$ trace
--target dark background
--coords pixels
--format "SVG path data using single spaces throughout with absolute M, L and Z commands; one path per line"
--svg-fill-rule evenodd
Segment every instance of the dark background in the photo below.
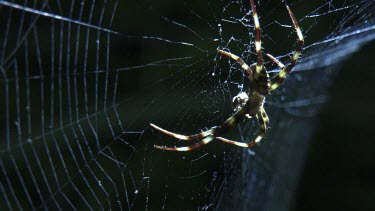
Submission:
M 297 193 L 295 210 L 371 210 L 375 208 L 375 148 L 374 129 L 375 107 L 374 86 L 375 70 L 374 66 L 375 50 L 375 42 L 370 42 L 347 60 L 343 61 L 343 65 L 330 90 L 330 97 L 328 102 L 323 108 L 318 118 L 319 120 L 308 151 Z
M 374 115 L 373 79 L 375 75 L 373 61 L 375 51 L 373 42 L 368 44 L 353 55 L 332 66 L 337 75 L 328 89 L 328 100 L 318 117 L 311 143 L 306 138 L 308 154 L 302 168 L 303 172 L 298 182 L 299 186 L 295 194 L 294 203 L 294 210 L 368 210 L 374 207 L 375 189 L 373 180 L 374 176 L 375 149 L 372 132 Z M 165 137 L 147 128 L 150 121 L 168 122 L 172 125 L 181 124 L 184 131 L 200 128 L 199 124 L 206 125 L 207 121 L 191 126 L 189 122 L 195 122 L 195 115 L 203 115 L 202 104 L 206 104 L 204 111 L 210 114 L 214 106 L 203 101 L 189 106 L 189 120 L 184 120 L 175 113 L 183 103 L 175 101 L 182 93 L 172 93 L 164 79 L 169 76 L 173 68 L 168 71 L 154 67 L 121 72 L 119 76 L 121 82 L 118 97 L 123 108 L 119 109 L 126 126 L 132 126 L 146 131 L 144 140 L 137 137 L 132 141 L 129 137 L 124 138 L 139 150 L 137 155 L 130 159 L 128 168 L 139 170 L 141 165 L 150 164 L 144 168 L 153 170 L 153 181 L 160 182 L 149 190 L 144 187 L 136 198 L 134 209 L 144 209 L 149 192 L 153 194 L 150 198 L 150 210 L 165 206 L 169 208 L 186 209 L 199 206 L 193 203 L 200 200 L 199 205 L 216 201 L 208 197 L 197 194 L 191 191 L 204 189 L 212 180 L 209 175 L 199 180 L 180 180 L 178 171 L 186 170 L 185 177 L 190 175 L 188 171 L 212 167 L 216 161 L 224 169 L 214 170 L 222 178 L 231 176 L 241 163 L 237 163 L 241 155 L 241 150 L 226 145 L 212 144 L 202 149 L 215 156 L 216 151 L 221 152 L 229 151 L 234 154 L 226 156 L 234 160 L 224 161 L 210 157 L 193 167 L 184 168 L 193 158 L 195 153 L 185 154 L 170 154 L 152 150 L 152 144 L 163 143 Z M 209 31 L 206 25 L 196 26 L 185 16 L 181 17 L 189 6 L 195 9 L 208 22 L 214 23 L 216 17 L 210 17 L 210 13 L 204 13 L 211 9 L 220 15 L 224 5 L 218 4 L 204 5 L 199 1 L 186 6 L 185 1 L 141 2 L 130 2 L 120 1 L 113 28 L 124 34 L 111 37 L 111 68 L 134 66 L 158 60 L 162 58 L 187 55 L 194 50 L 184 46 L 170 51 L 163 49 L 155 42 L 140 38 L 144 34 L 191 42 L 209 50 L 208 60 L 212 60 L 218 44 L 209 39 L 218 38 L 217 31 Z M 278 142 L 278 137 L 284 136 L 290 140 L 296 134 L 305 135 L 309 132 L 286 128 L 284 123 L 294 118 L 310 126 L 315 123 L 314 118 L 306 118 L 292 117 L 281 109 L 266 106 L 274 124 L 267 137 L 270 142 L 262 143 L 262 147 L 255 148 L 257 155 L 251 162 L 241 161 L 246 165 L 267 168 L 260 160 L 266 158 L 273 159 L 267 163 L 275 164 L 274 160 L 288 159 L 277 154 L 281 148 L 291 154 L 305 153 L 296 151 L 292 148 L 297 142 Z M 267 36 L 263 38 L 265 49 L 271 49 L 275 56 L 290 51 L 295 38 L 287 32 L 279 36 L 279 28 L 267 25 L 272 21 L 278 20 L 282 23 L 290 23 L 283 4 L 275 1 L 270 1 L 260 6 L 261 22 Z M 339 21 L 351 16 L 344 9 L 343 13 L 337 12 L 302 21 L 307 46 L 323 40 L 334 30 L 338 30 Z M 310 79 L 319 82 L 325 75 L 305 71 L 305 81 L 297 84 L 293 74 L 285 85 L 290 96 L 303 99 L 304 95 L 292 93 L 293 91 L 306 89 L 306 98 L 309 93 Z M 310 1 L 310 6 L 301 1 L 288 1 L 298 19 L 312 12 L 310 8 L 317 8 L 327 1 Z M 177 27 L 161 20 L 162 15 L 189 26 L 193 26 L 207 38 L 199 43 L 194 36 L 188 35 Z M 263 207 L 267 207 L 267 199 L 256 196 L 267 196 L 269 190 L 262 190 L 261 179 L 256 181 L 251 192 L 244 192 L 245 197 L 250 197 Z M 140 117 L 130 116 L 139 112 L 139 108 L 150 107 L 150 100 L 165 100 L 158 96 L 165 93 L 170 97 L 164 103 L 178 105 L 168 107 L 168 113 L 158 107 L 146 110 L 151 114 L 147 113 Z M 106 162 L 107 171 L 114 174 L 117 181 L 120 174 L 118 167 L 109 167 L 114 163 L 105 158 L 97 159 Z M 134 155 L 124 150 L 129 147 L 116 145 L 112 147 L 119 150 L 117 158 Z M 49 18 L 41 18 L 38 30 L 50 29 Z M 240 38 L 242 31 L 224 30 L 223 37 L 226 39 L 234 34 Z M 272 180 L 280 169 L 275 168 L 265 174 L 265 181 Z M 161 200 L 166 192 L 157 188 L 166 186 L 166 181 L 170 182 L 168 188 L 168 199 L 166 203 Z M 101 138 L 105 145 L 114 141 L 111 135 L 105 133 Z M 129 99 L 140 103 L 135 107 L 128 107 L 126 102 L 120 100 Z M 232 198 L 219 190 L 213 190 L 214 194 L 223 196 L 235 202 L 236 198 Z M 208 88 L 198 85 L 192 87 L 197 93 Z M 177 193 L 188 199 L 181 203 L 176 201 Z M 46 43 L 42 44 L 47 56 L 42 58 L 47 61 L 49 47 Z M 297 177 L 298 169 L 285 169 Z M 40 206 L 38 195 L 35 191 L 35 206 Z M 137 172 L 136 181 L 142 178 L 142 173 Z M 39 36 L 48 36 L 49 31 L 43 31 Z M 103 125 L 108 125 L 103 117 L 100 121 Z M 279 95 L 269 97 L 270 101 L 275 100 Z M 140 37 L 130 40 L 128 35 Z M 332 55 L 317 54 L 321 57 L 328 57 Z M 308 51 L 304 51 L 303 57 L 308 57 Z M 35 87 L 39 88 L 39 81 L 35 81 Z M 9 160 L 5 152 L 2 159 Z M 130 121 L 131 117 L 137 118 L 135 122 Z M 170 160 L 174 166 L 181 169 L 170 167 Z M 174 86 L 177 81 L 168 81 Z M 176 47 L 167 43 L 165 47 Z M 30 67 L 37 62 L 29 62 Z M 146 93 L 147 87 L 153 91 Z M 48 139 L 48 143 L 53 143 L 53 139 Z M 237 51 L 244 50 L 241 45 Z M 148 86 L 154 82 L 157 86 Z M 198 80 L 193 74 L 192 79 Z M 220 81 L 210 81 L 215 84 Z M 38 122 L 33 122 L 37 128 Z M 129 190 L 129 195 L 135 191 Z M 153 160 L 149 162 L 150 155 Z M 15 178 L 14 174 L 9 178 Z

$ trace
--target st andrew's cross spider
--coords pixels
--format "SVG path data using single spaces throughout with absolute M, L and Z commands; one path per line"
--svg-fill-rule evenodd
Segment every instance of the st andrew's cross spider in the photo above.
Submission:
M 285 78 L 291 71 L 296 64 L 303 47 L 304 39 L 295 17 L 290 9 L 286 4 L 286 8 L 291 18 L 298 37 L 298 41 L 296 49 L 291 59 L 290 64 L 286 66 L 283 64 L 270 54 L 265 54 L 282 69 L 274 78 L 271 79 L 271 80 L 263 65 L 263 59 L 261 49 L 261 31 L 255 5 L 254 0 L 250 0 L 254 23 L 255 31 L 255 49 L 257 56 L 257 62 L 253 65 L 249 66 L 239 57 L 231 53 L 218 49 L 217 51 L 222 54 L 229 57 L 239 63 L 249 76 L 250 88 L 248 93 L 243 92 L 232 99 L 237 108 L 235 114 L 230 117 L 220 126 L 216 126 L 206 131 L 196 134 L 187 136 L 171 132 L 161 128 L 151 123 L 150 124 L 153 128 L 165 134 L 181 140 L 191 141 L 192 140 L 201 139 L 201 141 L 192 145 L 184 147 L 167 147 L 154 145 L 154 147 L 159 149 L 173 151 L 189 151 L 200 147 L 210 142 L 215 138 L 227 143 L 243 147 L 252 147 L 264 137 L 268 129 L 269 119 L 263 106 L 266 96 L 281 85 L 284 82 Z M 258 119 L 260 126 L 260 132 L 256 138 L 248 143 L 237 142 L 221 137 L 221 135 L 225 133 L 246 117 L 252 117 L 254 116 Z

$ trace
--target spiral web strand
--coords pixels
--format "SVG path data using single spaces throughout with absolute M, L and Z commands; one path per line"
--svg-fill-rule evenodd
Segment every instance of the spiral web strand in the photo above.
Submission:
M 365 43 L 375 38 L 373 1 L 323 1 L 317 6 L 306 7 L 307 2 L 286 2 L 295 14 L 306 41 L 300 60 L 282 86 L 267 98 L 265 105 L 270 121 L 270 132 L 255 150 L 243 150 L 216 140 L 192 153 L 168 153 L 155 150 L 153 145 L 184 146 L 182 141 L 170 139 L 150 129 L 149 122 L 157 122 L 164 128 L 184 134 L 195 134 L 220 124 L 232 114 L 231 99 L 248 87 L 247 75 L 236 62 L 217 54 L 218 47 L 239 56 L 249 65 L 256 62 L 254 47 L 254 27 L 249 1 L 206 1 L 198 4 L 191 1 L 131 2 L 111 0 L 73 1 L 0 1 L 0 207 L 11 210 L 28 209 L 87 209 L 158 210 L 163 209 L 200 210 L 238 206 L 262 210 L 274 204 L 279 192 L 269 195 L 269 190 L 286 190 L 295 185 L 292 178 L 283 172 L 302 164 L 297 162 L 285 164 L 284 160 L 298 160 L 306 146 L 314 116 L 327 98 L 326 90 L 339 67 L 339 63 Z M 289 62 L 297 39 L 283 1 L 255 1 L 262 30 L 262 52 L 271 54 L 285 65 Z M 227 138 L 243 142 L 254 137 L 258 129 L 253 118 L 241 123 Z M 281 69 L 268 57 L 264 57 L 264 65 L 269 74 L 277 74 Z M 240 188 L 246 188 L 247 197 L 228 200 L 225 196 L 231 193 L 235 196 Z M 293 140 L 302 139 L 288 129 L 296 125 L 295 131 L 305 131 L 306 142 Z M 274 178 L 288 178 L 286 187 L 280 187 Z M 291 200 L 292 192 L 285 195 Z

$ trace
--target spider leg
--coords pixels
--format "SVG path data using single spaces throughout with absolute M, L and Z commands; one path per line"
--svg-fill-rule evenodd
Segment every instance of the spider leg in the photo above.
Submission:
M 258 88 L 258 92 L 263 95 L 267 95 L 269 92 L 270 84 L 269 75 L 263 67 L 263 58 L 261 50 L 261 30 L 259 21 L 255 5 L 254 0 L 250 0 L 253 16 L 255 31 L 255 49 L 257 56 L 257 61 L 256 63 L 254 77 Z
M 269 54 L 265 54 L 275 63 L 283 70 L 285 67 L 285 65 L 281 62 L 271 55 Z
M 177 139 L 190 141 L 191 140 L 201 139 L 206 137 L 212 135 L 214 131 L 214 129 L 212 129 L 202 132 L 201 133 L 188 136 L 175 133 L 168 131 L 157 126 L 151 123 L 150 122 L 150 126 L 151 126 L 155 129 L 169 136 L 173 137 Z
M 278 75 L 275 76 L 271 81 L 271 86 L 269 90 L 270 93 L 272 91 L 281 85 L 284 81 L 286 76 L 287 75 L 291 72 L 292 68 L 296 65 L 298 59 L 301 53 L 302 48 L 304 44 L 304 40 L 301 29 L 300 29 L 297 21 L 294 15 L 290 9 L 289 6 L 285 5 L 291 18 L 298 37 L 298 41 L 296 49 L 292 57 L 291 62 L 286 68 L 282 68 Z
M 238 142 L 234 141 L 221 137 L 216 137 L 216 139 L 220 140 L 227 143 L 242 147 L 248 148 L 252 147 L 256 144 L 260 142 L 261 140 L 265 135 L 268 128 L 269 122 L 268 116 L 267 115 L 263 107 L 262 107 L 256 116 L 258 119 L 260 126 L 261 131 L 260 133 L 255 139 L 248 143 Z
M 231 53 L 221 50 L 218 49 L 217 51 L 222 54 L 231 58 L 241 65 L 241 66 L 248 74 L 251 82 L 253 79 L 253 73 L 249 66 L 239 57 Z
M 261 30 L 257 13 L 256 8 L 254 2 L 254 0 L 250 0 L 252 10 L 253 14 L 254 23 L 255 31 L 255 50 L 257 54 L 257 63 L 255 68 L 256 76 L 256 77 L 262 72 L 263 66 L 263 59 L 261 49 Z
M 267 131 L 269 124 L 269 119 L 267 114 L 263 106 L 260 110 L 261 118 L 263 122 L 263 129 L 266 134 L 266 132 Z M 259 119 L 259 121 L 261 125 L 261 129 L 262 129 L 262 125 L 260 121 Z
M 188 151 L 196 149 L 206 144 L 207 144 L 213 140 L 215 138 L 212 136 L 208 136 L 201 141 L 197 143 L 190 146 L 184 147 L 178 147 L 174 148 L 166 147 L 155 145 L 154 146 L 154 147 L 162 150 L 173 151 Z

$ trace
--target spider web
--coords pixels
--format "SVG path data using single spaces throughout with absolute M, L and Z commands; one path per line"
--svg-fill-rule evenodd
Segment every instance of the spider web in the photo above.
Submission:
M 178 133 L 191 134 L 220 124 L 232 114 L 231 99 L 249 86 L 246 74 L 237 63 L 218 54 L 215 49 L 220 48 L 240 56 L 250 65 L 255 60 L 252 13 L 248 1 L 153 1 L 131 2 L 106 0 L 78 1 L 0 1 L 0 6 L 0 104 L 0 182 L 0 205 L 6 209 L 58 209 L 193 210 L 221 209 L 288 210 L 293 200 L 301 166 L 319 108 L 327 99 L 327 89 L 338 72 L 341 62 L 367 42 L 375 38 L 374 2 L 370 0 L 356 1 L 327 0 L 323 1 L 287 1 L 303 30 L 306 42 L 301 59 L 282 87 L 274 91 L 266 100 L 265 108 L 270 118 L 270 129 L 265 139 L 253 149 L 244 149 L 216 141 L 194 151 L 182 153 L 166 152 L 154 149 L 152 145 L 183 146 L 192 143 L 183 143 L 151 129 L 149 122 Z M 287 65 L 295 47 L 296 36 L 283 1 L 256 1 L 262 29 L 263 49 Z M 228 133 L 225 137 L 245 142 L 253 138 L 259 130 L 255 120 L 251 119 L 240 123 L 237 129 Z M 272 75 L 280 71 L 275 64 L 265 58 L 265 66 Z

